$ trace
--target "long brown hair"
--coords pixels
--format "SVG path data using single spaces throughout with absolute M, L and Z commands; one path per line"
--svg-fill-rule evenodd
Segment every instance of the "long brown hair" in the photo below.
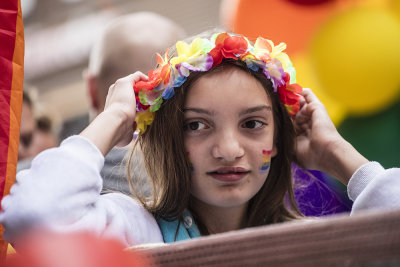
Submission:
M 223 71 L 227 68 L 235 67 L 250 74 L 260 82 L 271 99 L 275 126 L 274 141 L 278 151 L 277 155 L 272 159 L 268 178 L 257 194 L 248 202 L 247 221 L 243 223 L 243 227 L 248 227 L 292 220 L 302 216 L 297 207 L 293 192 L 291 166 L 292 162 L 296 161 L 295 154 L 295 131 L 290 117 L 287 112 L 285 107 L 281 102 L 278 94 L 273 92 L 272 82 L 260 71 L 256 72 L 249 70 L 243 62 L 225 58 L 222 63 L 206 72 L 194 72 L 190 74 L 186 82 L 180 87 L 175 89 L 175 95 L 166 101 L 156 113 L 152 124 L 138 140 L 143 153 L 147 171 L 153 182 L 153 197 L 151 201 L 141 200 L 146 208 L 157 217 L 169 220 L 180 219 L 185 209 L 189 209 L 193 214 L 202 234 L 207 234 L 208 230 L 195 213 L 195 209 L 191 204 L 191 175 L 190 164 L 184 146 L 183 119 L 184 117 L 183 110 L 186 97 L 191 86 L 197 79 L 212 72 Z

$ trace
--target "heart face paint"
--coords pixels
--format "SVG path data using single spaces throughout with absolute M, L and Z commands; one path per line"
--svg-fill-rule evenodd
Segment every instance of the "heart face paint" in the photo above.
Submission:
M 260 169 L 260 174 L 264 174 L 268 171 L 270 166 L 271 156 L 272 150 L 262 150 L 262 165 Z

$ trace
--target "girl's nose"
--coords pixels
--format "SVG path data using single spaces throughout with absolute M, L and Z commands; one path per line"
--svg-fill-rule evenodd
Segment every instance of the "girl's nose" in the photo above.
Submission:
M 216 134 L 215 142 L 213 145 L 211 153 L 214 158 L 221 159 L 225 161 L 231 162 L 237 160 L 235 159 L 241 158 L 244 154 L 244 150 L 241 143 L 239 136 L 240 135 L 233 130 L 225 129 Z

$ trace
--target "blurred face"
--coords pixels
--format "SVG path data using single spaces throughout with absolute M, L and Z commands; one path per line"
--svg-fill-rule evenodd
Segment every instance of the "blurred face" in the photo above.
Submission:
M 275 156 L 277 151 L 274 145 L 274 125 L 271 101 L 264 88 L 254 77 L 239 69 L 231 67 L 219 72 L 212 73 L 201 77 L 192 85 L 186 99 L 184 113 L 185 129 L 185 147 L 192 165 L 192 195 L 204 205 L 227 208 L 243 206 L 259 191 L 267 178 L 271 157 Z
M 57 142 L 56 138 L 51 131 L 44 131 L 38 128 L 33 114 L 32 109 L 27 103 L 23 102 L 22 107 L 21 119 L 20 134 L 20 140 L 18 154 L 18 160 L 22 160 L 32 158 L 42 151 L 49 148 L 57 146 Z
M 20 141 L 18 155 L 18 160 L 21 160 L 30 157 L 31 155 L 30 151 L 29 151 L 32 144 L 35 128 L 35 121 L 31 107 L 25 102 L 23 102 L 22 107 L 21 117 L 20 134 Z

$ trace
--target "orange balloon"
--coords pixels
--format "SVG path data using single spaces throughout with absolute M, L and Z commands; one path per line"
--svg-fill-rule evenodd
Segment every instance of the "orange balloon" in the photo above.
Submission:
M 301 5 L 293 2 L 281 0 L 235 0 L 238 8 L 234 9 L 233 19 L 228 20 L 232 22 L 233 25 L 227 29 L 237 33 L 243 34 L 251 39 L 260 36 L 270 39 L 276 43 L 283 42 L 287 44 L 287 51 L 290 55 L 295 52 L 303 51 L 307 48 L 309 39 L 318 28 L 320 24 L 328 18 L 335 12 L 337 5 L 336 1 L 327 1 L 323 3 L 311 5 Z

